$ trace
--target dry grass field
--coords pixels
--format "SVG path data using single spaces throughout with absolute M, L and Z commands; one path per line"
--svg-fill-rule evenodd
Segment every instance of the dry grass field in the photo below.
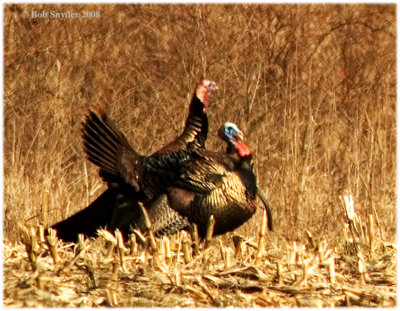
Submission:
M 4 306 L 240 306 L 396 306 L 396 111 L 396 5 L 388 5 L 71 5 L 8 4 L 4 6 L 4 264 Z M 185 233 L 156 241 L 156 247 L 145 247 L 138 242 L 125 249 L 121 239 L 106 234 L 95 240 L 84 240 L 73 246 L 42 236 L 42 228 L 68 217 L 94 200 L 105 188 L 96 168 L 85 159 L 80 136 L 80 124 L 90 105 L 102 103 L 125 134 L 143 154 L 150 154 L 179 134 L 183 127 L 192 91 L 202 77 L 216 81 L 219 88 L 211 97 L 208 109 L 210 132 L 206 148 L 225 151 L 215 132 L 224 121 L 235 122 L 244 131 L 247 143 L 252 148 L 259 185 L 267 196 L 273 212 L 275 229 L 261 237 L 263 216 L 261 208 L 250 221 L 234 232 L 214 239 L 207 250 L 202 242 L 195 252 L 190 237 Z M 78 18 L 51 18 L 51 12 L 79 12 Z M 32 18 L 33 11 L 48 14 L 42 18 Z M 82 18 L 84 12 L 94 12 L 90 18 Z M 354 211 L 347 200 L 354 198 Z

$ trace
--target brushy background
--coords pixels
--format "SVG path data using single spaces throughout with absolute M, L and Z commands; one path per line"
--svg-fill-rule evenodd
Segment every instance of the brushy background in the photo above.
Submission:
M 235 122 L 245 133 L 247 142 L 252 149 L 260 188 L 266 193 L 274 215 L 275 229 L 273 236 L 278 240 L 300 240 L 305 238 L 304 229 L 334 245 L 343 237 L 344 210 L 341 196 L 352 193 L 357 213 L 365 222 L 369 214 L 375 215 L 381 239 L 395 240 L 395 209 L 396 128 L 395 124 L 396 78 L 395 42 L 396 36 L 396 5 L 171 5 L 17 5 L 4 5 L 4 236 L 6 241 L 16 241 L 22 236 L 16 224 L 35 225 L 41 222 L 52 224 L 85 207 L 106 188 L 97 174 L 97 169 L 85 159 L 80 136 L 80 124 L 89 107 L 95 104 L 104 104 L 112 117 L 140 152 L 148 155 L 181 133 L 187 113 L 191 95 L 197 82 L 203 77 L 216 81 L 220 89 L 212 95 L 209 106 L 210 133 L 207 148 L 224 151 L 215 131 L 225 121 Z M 87 19 L 33 19 L 20 17 L 23 11 L 100 11 L 100 17 Z M 261 223 L 259 211 L 254 218 L 237 231 L 248 236 L 255 235 Z M 41 208 L 48 205 L 47 219 L 43 219 Z

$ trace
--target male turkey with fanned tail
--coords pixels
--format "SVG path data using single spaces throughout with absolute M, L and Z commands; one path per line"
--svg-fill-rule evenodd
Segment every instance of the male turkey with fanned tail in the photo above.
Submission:
M 187 148 L 165 154 L 158 154 L 151 156 L 140 156 L 133 147 L 104 112 L 98 112 L 90 111 L 83 126 L 83 137 L 85 149 L 89 160 L 100 168 L 100 171 L 116 178 L 121 178 L 137 190 L 138 197 L 151 212 L 151 202 L 160 195 L 167 195 L 169 206 L 191 222 L 197 224 L 200 237 L 204 237 L 209 218 L 212 214 L 215 220 L 214 235 L 218 235 L 235 229 L 249 219 L 256 211 L 257 182 L 249 161 L 251 154 L 250 148 L 237 136 L 233 136 L 228 139 L 229 143 L 237 152 L 239 159 L 237 157 L 207 150 L 196 145 L 196 140 L 188 144 Z
M 131 224 L 143 220 L 139 212 L 137 194 L 132 190 L 132 186 L 128 184 L 122 179 L 116 176 L 109 176 L 104 172 L 99 172 L 108 185 L 108 189 L 101 194 L 98 198 L 87 207 L 66 219 L 55 224 L 51 227 L 57 230 L 58 237 L 66 241 L 76 241 L 80 233 L 90 237 L 95 235 L 98 228 L 107 228 L 113 231 L 114 229 L 119 228 L 125 235 L 129 233 Z M 189 113 L 182 134 L 173 141 L 161 148 L 157 153 L 166 153 L 183 148 L 187 144 L 196 140 L 196 145 L 204 148 L 208 132 L 208 119 L 206 114 L 207 106 L 207 102 L 211 93 L 216 87 L 215 81 L 203 80 L 196 87 L 189 108 Z M 155 221 L 154 223 L 159 223 L 160 229 L 160 234 L 171 234 L 187 226 L 189 221 L 173 210 L 170 210 L 166 201 L 165 197 L 160 197 L 151 204 L 157 205 L 159 207 L 152 209 L 152 220 L 163 220 L 165 224 Z
M 97 228 L 106 227 L 112 231 L 118 227 L 126 236 L 132 227 L 144 229 L 144 221 L 143 216 L 138 206 L 138 193 L 134 192 L 134 187 L 118 175 L 110 174 L 100 169 L 100 174 L 110 187 L 102 195 L 86 208 L 65 220 L 53 226 L 58 232 L 59 237 L 68 241 L 76 241 L 78 234 L 82 233 L 88 236 L 95 236 Z M 191 103 L 188 116 L 183 133 L 176 139 L 154 154 L 165 154 L 185 147 L 191 143 L 191 150 L 204 146 L 208 131 L 208 121 L 206 113 L 206 104 L 211 91 L 216 87 L 214 82 L 203 80 L 196 88 Z M 170 207 L 170 201 L 188 206 L 193 199 L 193 193 L 184 189 L 174 187 L 170 187 L 167 193 L 163 193 L 154 197 L 145 204 L 153 224 L 153 228 L 157 236 L 173 234 L 187 227 L 189 223 L 188 218 Z M 260 190 L 257 189 L 257 194 L 263 202 L 268 213 L 269 227 L 272 231 L 272 219 L 268 205 Z M 105 113 L 101 113 L 102 122 L 108 123 L 119 133 L 118 129 Z M 121 132 L 120 135 L 125 144 L 130 145 Z

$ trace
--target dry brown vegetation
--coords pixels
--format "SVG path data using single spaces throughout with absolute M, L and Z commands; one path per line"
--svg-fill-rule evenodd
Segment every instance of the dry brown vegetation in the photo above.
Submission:
M 82 235 L 77 244 L 66 245 L 58 242 L 53 230 L 45 238 L 43 226 L 24 230 L 22 241 L 24 245 L 7 243 L 4 249 L 5 261 L 5 304 L 14 307 L 39 307 L 122 306 L 151 307 L 155 306 L 208 307 L 240 306 L 245 307 L 271 307 L 378 306 L 383 307 L 394 306 L 396 302 L 396 246 L 375 238 L 373 221 L 369 224 L 369 237 L 362 234 L 362 226 L 356 214 L 348 213 L 349 227 L 340 247 L 330 249 L 325 241 L 318 241 L 307 231 L 308 241 L 304 246 L 294 242 L 281 241 L 269 244 L 265 252 L 265 242 L 266 214 L 263 219 L 263 227 L 257 240 L 234 235 L 235 249 L 216 239 L 201 245 L 194 235 L 183 232 L 170 238 L 155 239 L 150 229 L 147 233 L 148 239 L 140 233 L 131 235 L 129 250 L 124 244 L 121 233 L 116 231 L 115 236 L 104 230 L 99 230 L 99 239 L 85 241 Z
M 396 229 L 395 162 L 396 138 L 395 115 L 396 82 L 395 43 L 396 34 L 395 5 L 50 5 L 28 5 L 4 6 L 4 233 L 5 305 L 78 305 L 209 306 L 226 305 L 249 306 L 274 306 L 315 305 L 395 305 L 395 296 L 382 300 L 382 292 L 395 294 L 395 235 Z M 102 252 L 101 241 L 89 242 L 83 253 L 62 247 L 61 263 L 69 261 L 79 253 L 76 263 L 66 270 L 53 265 L 45 243 L 40 244 L 37 255 L 38 265 L 33 265 L 19 240 L 29 244 L 17 224 L 32 226 L 52 224 L 85 207 L 106 188 L 97 174 L 96 168 L 85 160 L 80 139 L 80 123 L 90 105 L 103 103 L 120 128 L 143 154 L 150 153 L 175 137 L 182 129 L 193 87 L 203 76 L 217 82 L 220 90 L 212 96 L 209 107 L 210 133 L 207 145 L 210 149 L 223 150 L 214 132 L 225 121 L 236 122 L 246 135 L 246 142 L 252 147 L 260 187 L 267 195 L 274 215 L 275 231 L 266 236 L 266 250 L 260 262 L 256 263 L 256 249 L 244 245 L 245 259 L 234 259 L 227 267 L 219 254 L 221 246 L 216 242 L 186 265 L 177 248 L 171 251 L 177 259 L 159 268 L 148 262 L 153 257 L 147 249 L 129 256 L 125 268 L 114 274 L 116 280 L 90 284 L 90 267 L 107 279 L 113 268 Z M 100 11 L 100 17 L 88 19 L 33 19 L 20 17 L 23 11 Z M 261 211 L 236 232 L 257 244 L 262 216 Z M 355 201 L 358 229 L 351 231 L 354 220 L 346 216 L 343 197 L 351 193 Z M 219 239 L 233 254 L 232 233 Z M 328 277 L 330 259 L 339 277 L 333 284 Z M 311 239 L 330 255 L 325 258 L 318 257 Z M 251 292 L 240 287 L 250 279 L 256 282 Z M 59 294 L 61 284 L 71 289 L 67 298 Z M 297 275 L 310 275 L 302 284 Z M 278 262 L 281 266 L 281 280 L 277 280 Z M 120 301 L 113 301 L 110 285 Z M 222 302 L 220 294 L 231 296 Z M 156 289 L 160 295 L 148 296 Z M 374 244 L 368 234 L 372 229 Z M 306 230 L 313 236 L 308 241 Z

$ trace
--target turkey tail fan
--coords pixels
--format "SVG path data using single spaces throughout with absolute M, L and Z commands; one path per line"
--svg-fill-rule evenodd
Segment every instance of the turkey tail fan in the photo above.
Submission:
M 138 154 L 123 134 L 118 129 L 112 120 L 108 117 L 106 113 L 101 111 L 97 113 L 91 110 L 82 125 L 82 137 L 85 151 L 90 162 L 100 167 L 100 176 L 115 176 L 115 178 L 123 178 L 125 182 L 131 184 L 137 192 L 139 187 L 136 177 L 137 164 L 140 158 Z

